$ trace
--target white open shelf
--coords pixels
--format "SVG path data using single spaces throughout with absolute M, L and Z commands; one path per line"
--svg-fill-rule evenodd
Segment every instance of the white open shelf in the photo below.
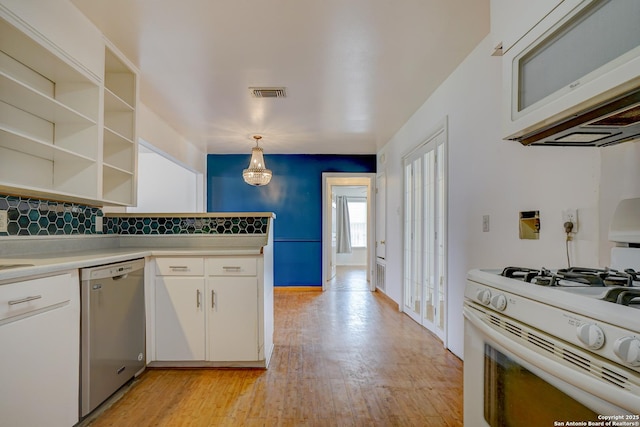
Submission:
M 103 184 L 102 188 L 103 200 L 111 204 L 130 205 L 135 203 L 137 146 L 135 142 L 136 126 L 136 73 L 108 47 L 105 52 L 104 114 L 103 135 L 103 155 L 102 176 Z
M 37 41 L 4 19 L 0 19 L 0 188 L 7 192 L 20 195 L 47 197 L 57 200 L 96 202 L 99 198 L 100 110 L 100 84 L 79 70 L 45 46 L 44 40 Z
M 112 49 L 105 46 L 104 78 L 102 82 L 87 74 L 58 51 L 54 44 L 28 29 L 0 18 L 0 190 L 7 193 L 100 205 L 108 204 L 131 205 L 135 203 L 137 150 L 136 135 L 137 73 L 132 65 Z
M 40 140 L 15 132 L 8 132 L 0 126 L 0 147 L 10 150 L 17 151 L 29 156 L 38 157 L 46 160 L 53 161 L 60 156 L 66 157 L 80 161 L 95 162 L 95 159 L 61 147 L 53 145 L 49 142 Z
M 132 173 L 135 171 L 135 159 L 133 149 L 133 142 L 126 139 L 117 134 L 116 134 L 105 128 L 104 137 L 104 142 L 103 159 L 104 163 L 122 170 Z
M 114 204 L 129 204 L 133 203 L 134 173 L 130 172 L 105 164 L 103 164 L 103 199 L 107 202 Z
M 51 122 L 96 124 L 96 121 L 88 117 L 82 113 L 73 109 L 53 98 L 32 88 L 13 78 L 0 70 L 0 92 L 3 102 L 14 106 L 19 109 L 29 112 L 38 117 Z
M 135 108 L 125 101 L 109 89 L 110 88 L 105 87 L 104 94 L 105 111 L 114 112 L 134 112 Z
M 22 190 L 29 190 L 25 194 L 30 195 L 34 192 L 43 193 L 53 193 L 62 196 L 96 200 L 97 195 L 97 166 L 94 160 L 86 158 L 64 150 L 53 150 L 44 156 L 36 156 L 4 146 L 0 146 L 0 186 L 5 187 L 19 186 Z M 90 182 L 94 185 L 86 185 Z

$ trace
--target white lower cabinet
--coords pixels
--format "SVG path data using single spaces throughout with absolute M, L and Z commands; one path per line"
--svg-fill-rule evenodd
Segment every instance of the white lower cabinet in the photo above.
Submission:
M 79 418 L 79 312 L 79 292 L 77 272 L 0 285 L 0 383 L 0 425 L 16 427 L 38 426 L 69 427 L 77 423 Z
M 155 301 L 156 319 L 156 359 L 161 361 L 194 360 L 205 360 L 205 313 L 203 305 L 205 278 L 183 277 L 158 277 L 155 282 L 156 297 Z
M 155 362 L 176 362 L 174 366 L 182 366 L 181 362 L 204 362 L 194 364 L 205 366 L 266 366 L 264 324 L 268 324 L 272 331 L 272 319 L 265 322 L 264 313 L 272 313 L 272 309 L 265 310 L 265 303 L 272 306 L 272 299 L 264 299 L 263 282 L 259 274 L 261 259 L 255 256 L 247 257 L 157 258 L 154 283 L 155 297 Z M 272 332 L 269 332 L 268 342 L 272 344 Z M 186 367 L 195 365 L 186 363 Z
M 208 295 L 210 299 L 208 321 L 208 337 L 209 361 L 251 361 L 258 360 L 259 353 L 258 332 L 258 286 L 256 277 L 215 277 L 207 279 Z

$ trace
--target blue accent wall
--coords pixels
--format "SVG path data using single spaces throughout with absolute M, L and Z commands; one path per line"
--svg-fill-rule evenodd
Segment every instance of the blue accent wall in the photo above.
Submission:
M 276 286 L 322 286 L 322 172 L 376 173 L 376 155 L 265 155 L 265 163 L 273 172 L 273 178 L 267 186 L 255 187 L 246 184 L 242 178 L 242 170 L 248 166 L 250 155 L 222 155 L 208 154 L 207 159 L 207 212 L 273 212 L 277 215 L 273 223 L 274 229 L 274 282 Z

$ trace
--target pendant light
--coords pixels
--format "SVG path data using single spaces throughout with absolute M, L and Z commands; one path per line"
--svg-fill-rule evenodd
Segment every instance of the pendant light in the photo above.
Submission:
M 263 155 L 263 149 L 259 146 L 259 142 L 262 137 L 258 135 L 253 136 L 256 142 L 256 146 L 252 148 L 252 152 L 250 162 L 248 168 L 243 170 L 243 178 L 246 183 L 255 186 L 261 186 L 266 185 L 270 182 L 272 175 L 272 171 L 266 168 Z

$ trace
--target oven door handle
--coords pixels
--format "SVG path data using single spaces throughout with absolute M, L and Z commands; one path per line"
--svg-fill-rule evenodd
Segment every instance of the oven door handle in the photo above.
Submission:
M 510 339 L 489 326 L 476 314 L 466 306 L 462 309 L 464 317 L 480 332 L 490 340 L 499 345 L 509 352 L 548 375 L 597 397 L 604 401 L 609 402 L 632 413 L 640 407 L 640 397 L 631 390 L 627 390 L 599 380 L 574 369 L 570 369 L 565 365 L 547 356 L 543 352 L 539 353 Z M 502 316 L 495 314 L 498 318 Z

